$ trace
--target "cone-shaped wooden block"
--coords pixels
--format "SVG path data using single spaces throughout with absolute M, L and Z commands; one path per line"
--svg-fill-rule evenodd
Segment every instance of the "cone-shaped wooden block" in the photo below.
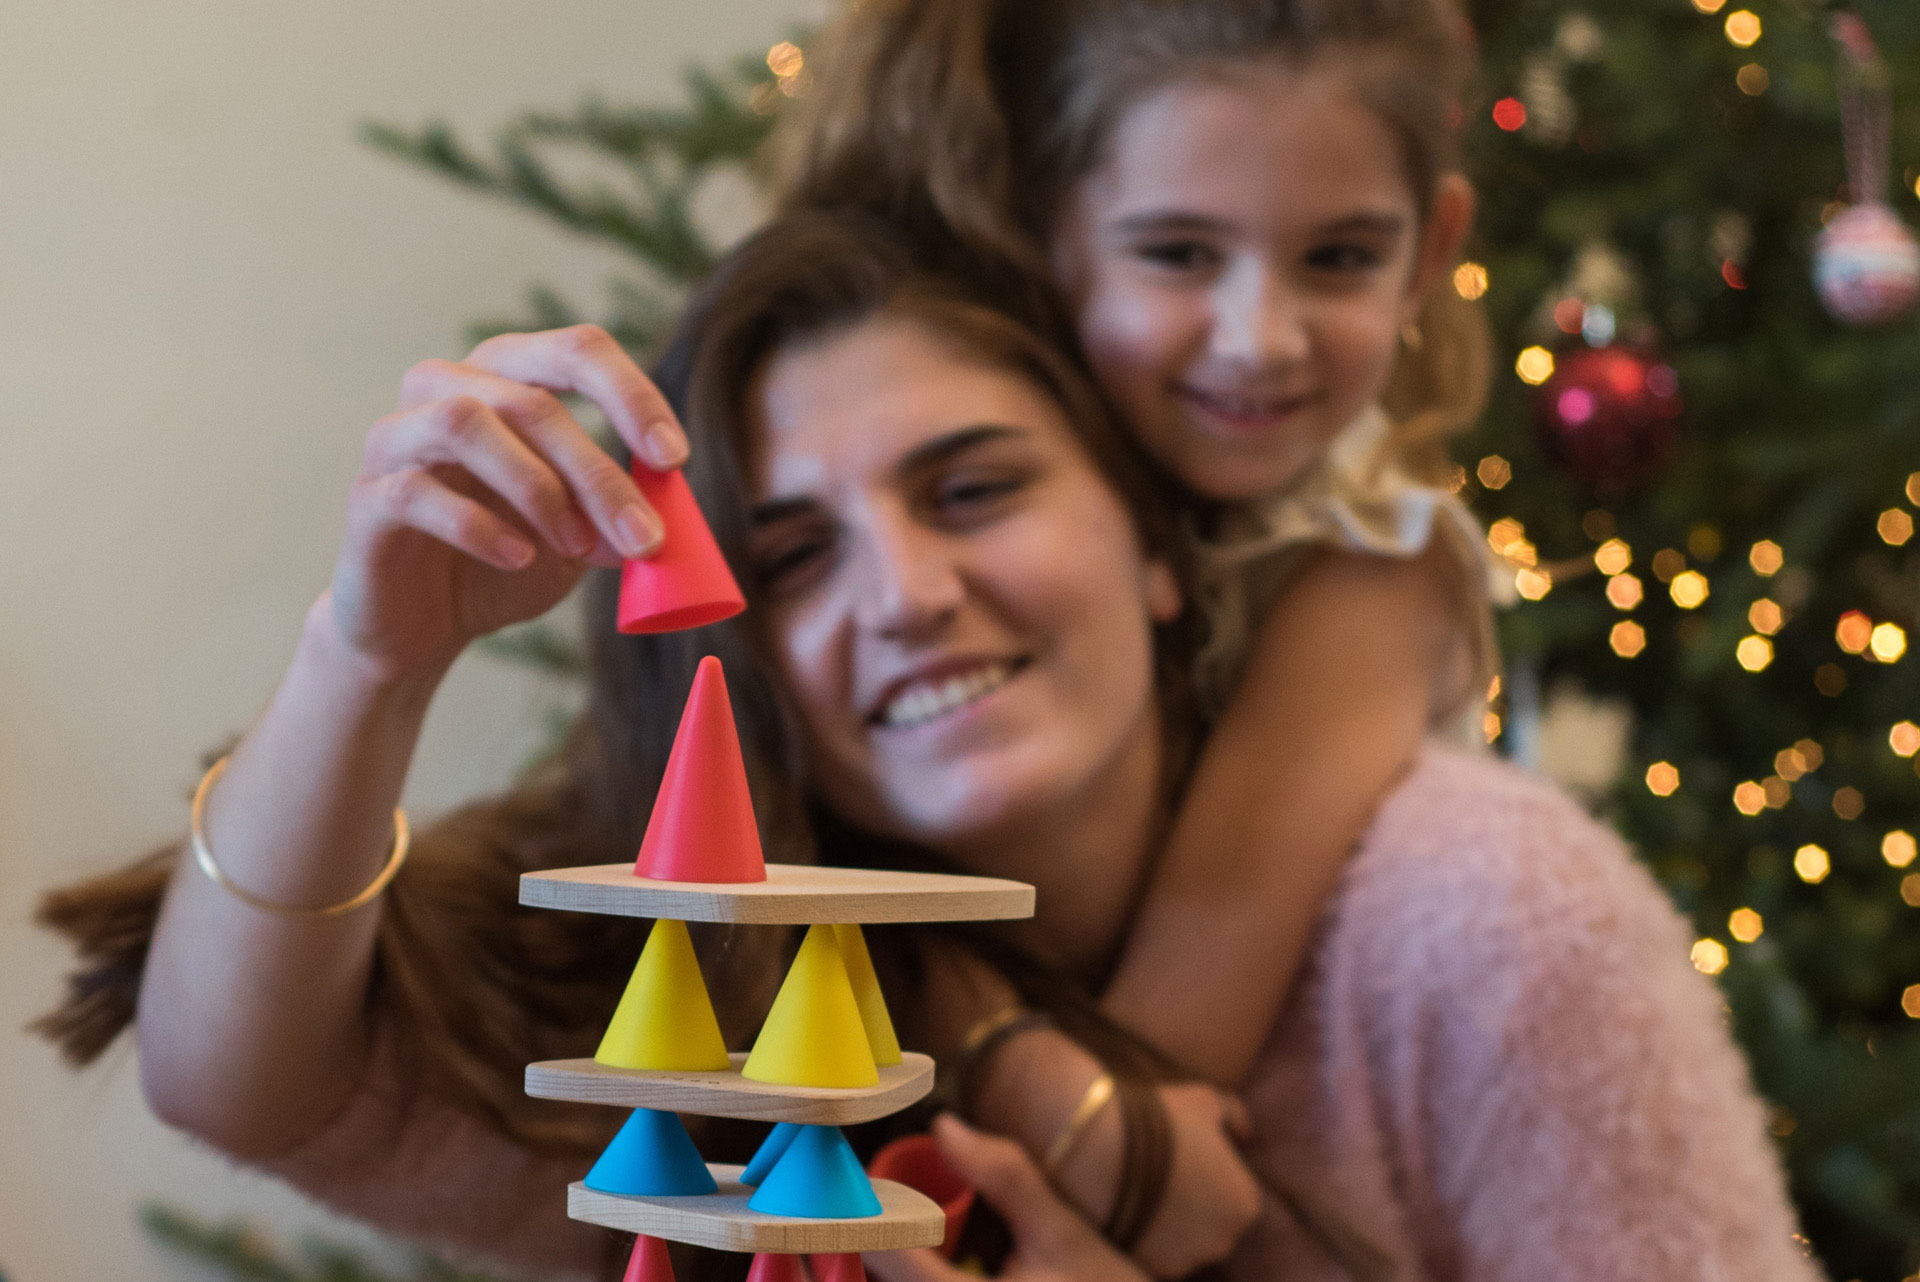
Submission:
M 759 1253 L 752 1260 L 746 1282 L 807 1282 L 806 1273 L 802 1266 L 800 1256 L 791 1254 Z
M 745 608 L 743 597 L 680 470 L 655 472 L 635 460 L 631 472 L 643 495 L 662 519 L 666 538 L 654 556 L 624 562 L 617 611 L 618 628 L 625 633 L 652 633 L 694 628 L 735 615 Z
M 861 929 L 857 924 L 835 924 L 833 929 L 861 1016 L 875 1064 L 879 1066 L 899 1065 L 902 1061 L 901 1051 Z
M 769 1214 L 809 1218 L 836 1219 L 865 1218 L 880 1215 L 883 1208 L 870 1182 L 841 1131 L 835 1127 L 803 1126 L 748 1202 L 749 1209 Z
M 637 1236 L 622 1282 L 676 1282 L 666 1243 L 661 1239 L 643 1234 Z
M 750 1187 L 757 1187 L 785 1151 L 802 1124 L 793 1122 L 781 1122 L 776 1125 L 754 1154 L 740 1176 L 740 1183 Z
M 717 1185 L 675 1113 L 636 1108 L 584 1179 L 585 1186 L 598 1192 L 634 1196 L 689 1196 L 717 1192 Z
M 872 1086 L 878 1082 L 878 1074 L 857 1002 L 831 925 L 811 925 L 742 1071 L 743 1076 L 764 1082 L 801 1086 L 839 1088 Z
M 701 660 L 686 704 L 634 870 L 636 876 L 660 880 L 717 883 L 765 882 L 766 872 L 740 749 L 720 661 L 711 655 Z
M 856 1252 L 833 1254 L 815 1254 L 809 1257 L 809 1264 L 815 1282 L 866 1282 L 866 1276 L 860 1254 Z
M 713 1071 L 729 1069 L 730 1061 L 684 922 L 664 918 L 655 922 L 632 976 L 594 1058 L 599 1064 L 630 1069 L 682 1071 Z

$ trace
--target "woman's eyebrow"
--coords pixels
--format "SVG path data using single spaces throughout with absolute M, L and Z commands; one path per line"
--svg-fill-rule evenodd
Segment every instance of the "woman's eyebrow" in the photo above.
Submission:
M 818 499 L 807 496 L 797 496 L 788 498 L 770 500 L 751 506 L 748 515 L 749 525 L 754 528 L 775 524 L 783 520 L 805 515 L 819 507 Z
M 1407 220 L 1401 214 L 1384 212 L 1361 212 L 1335 219 L 1320 227 L 1319 234 L 1325 236 L 1351 234 L 1374 234 L 1384 237 L 1396 236 L 1404 229 Z
M 1232 224 L 1221 218 L 1176 209 L 1172 210 L 1151 210 L 1118 218 L 1108 225 L 1112 231 L 1125 235 L 1141 234 L 1146 232 L 1169 233 L 1200 233 L 1223 234 L 1232 230 Z
M 996 440 L 1025 438 L 1028 434 L 1023 428 L 1003 424 L 983 423 L 959 428 L 926 441 L 902 457 L 893 470 L 899 474 L 906 474 L 931 468 L 965 451 Z

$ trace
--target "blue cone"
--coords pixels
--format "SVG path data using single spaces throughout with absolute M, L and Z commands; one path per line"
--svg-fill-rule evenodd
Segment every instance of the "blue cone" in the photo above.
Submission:
M 583 1181 L 588 1188 L 605 1193 L 635 1196 L 683 1196 L 713 1193 L 718 1188 L 682 1123 L 674 1113 L 636 1108 Z
M 841 1131 L 833 1126 L 801 1126 L 748 1202 L 749 1208 L 763 1213 L 806 1218 L 865 1218 L 879 1215 L 882 1208 L 870 1182 Z
M 751 1187 L 758 1186 L 784 1153 L 801 1127 L 800 1123 L 782 1122 L 777 1124 L 756 1151 L 740 1178 L 742 1184 Z

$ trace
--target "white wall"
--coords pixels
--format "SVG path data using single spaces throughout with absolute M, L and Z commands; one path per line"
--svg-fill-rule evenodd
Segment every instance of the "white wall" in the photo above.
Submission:
M 520 106 L 569 107 L 592 90 L 618 100 L 672 100 L 680 66 L 764 48 L 822 12 L 825 0 L 455 2 L 262 4 L 254 0 L 66 0 L 0 6 L 0 521 L 0 1272 L 11 1282 L 191 1276 L 144 1241 L 131 1216 L 137 1200 L 158 1195 L 210 1215 L 254 1212 L 293 1232 L 321 1221 L 310 1207 L 164 1131 L 145 1114 L 125 1047 L 103 1067 L 75 1076 L 19 1028 L 56 997 L 65 954 L 25 923 L 38 888 L 113 864 L 181 830 L 198 752 L 246 722 L 271 690 L 306 606 L 325 584 L 359 440 L 415 358 L 456 354 L 464 321 L 514 311 L 524 282 L 545 278 L 589 299 L 619 258 L 369 152 L 353 140 L 356 121 L 448 118 L 477 141 Z M 468 658 L 437 705 L 407 803 L 422 814 L 503 781 L 532 741 L 546 690 L 493 660 Z

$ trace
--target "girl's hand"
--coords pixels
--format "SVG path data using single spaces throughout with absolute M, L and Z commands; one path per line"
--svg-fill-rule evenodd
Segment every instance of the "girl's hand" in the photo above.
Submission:
M 1014 1141 L 977 1132 L 950 1115 L 942 1115 L 932 1129 L 944 1159 L 1007 1221 L 1015 1246 L 998 1277 L 1009 1282 L 1147 1282 L 1147 1275 L 1106 1241 L 1052 1189 L 1027 1153 Z M 870 1254 L 863 1257 L 867 1270 L 882 1282 L 966 1282 L 974 1276 L 942 1260 L 936 1252 L 924 1249 Z
M 361 472 L 350 487 L 346 531 L 329 594 L 334 623 L 347 643 L 385 672 L 398 674 L 448 663 L 475 637 L 546 612 L 573 588 L 589 564 L 608 566 L 655 551 L 662 538 L 661 523 L 626 472 L 591 438 L 554 393 L 580 393 L 600 408 L 628 447 L 648 466 L 678 467 L 687 455 L 686 437 L 664 397 L 604 330 L 584 325 L 539 333 L 501 335 L 479 344 L 463 362 L 424 360 L 406 373 L 398 409 L 375 423 L 366 439 Z
M 1134 1250 L 1134 1257 L 1157 1278 L 1180 1277 L 1225 1259 L 1259 1216 L 1262 1191 L 1235 1142 L 1248 1140 L 1251 1128 L 1243 1103 L 1207 1084 L 1183 1083 L 1158 1088 L 1171 1122 L 1173 1142 L 1172 1166 L 1163 1201 Z

